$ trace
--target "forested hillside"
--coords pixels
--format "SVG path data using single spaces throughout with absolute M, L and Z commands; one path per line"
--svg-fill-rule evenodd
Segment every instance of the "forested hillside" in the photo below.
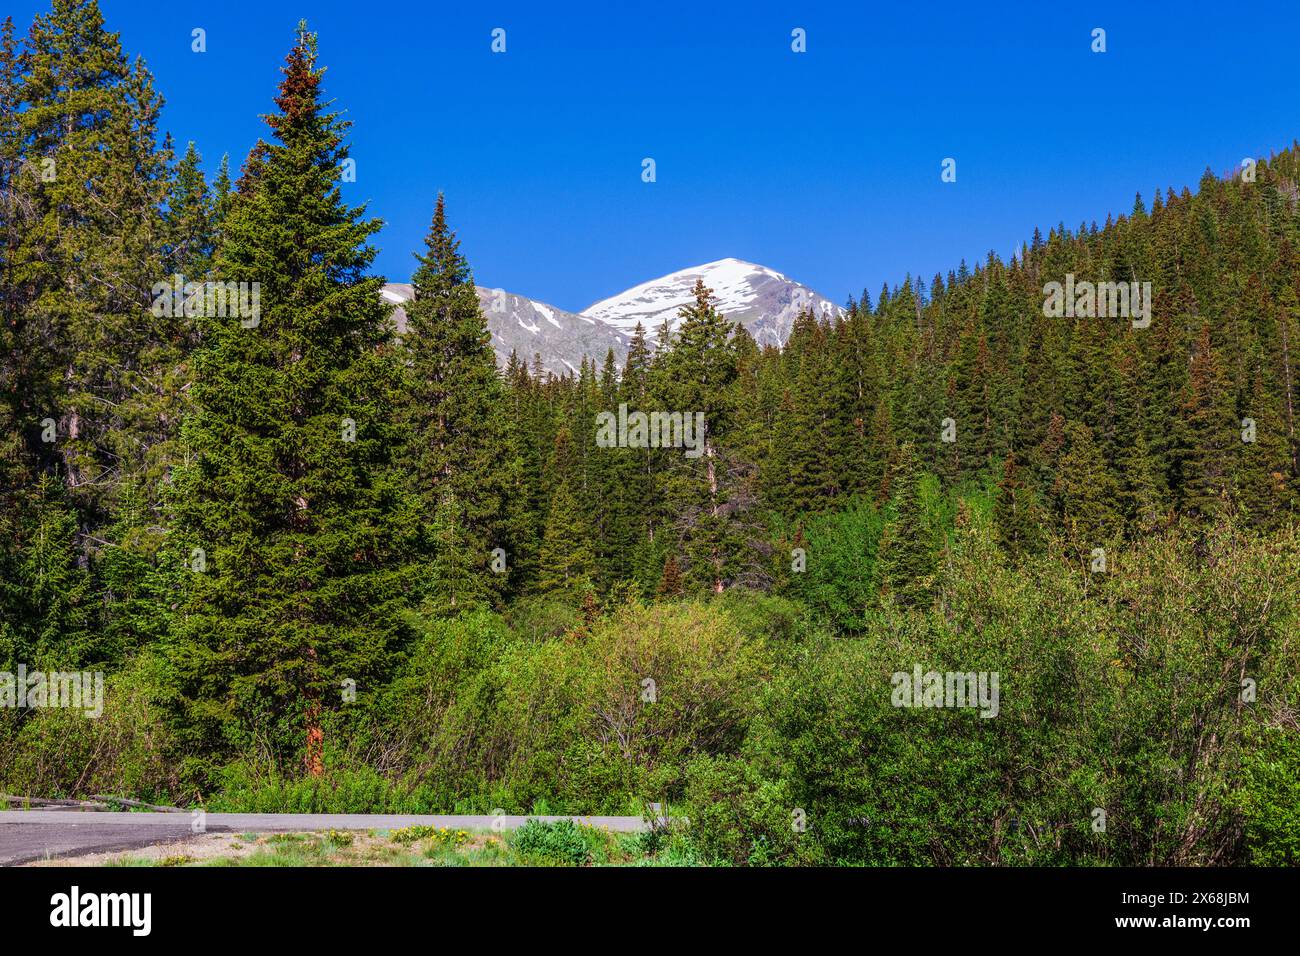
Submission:
M 301 26 L 285 63 L 265 132 L 236 170 L 175 147 L 159 128 L 161 99 L 144 64 L 129 59 L 92 0 L 56 0 L 24 38 L 6 21 L 0 58 L 0 670 L 104 670 L 110 690 L 101 719 L 65 709 L 0 708 L 0 791 L 41 796 L 108 793 L 222 809 L 631 812 L 662 802 L 692 818 L 688 833 L 667 836 L 683 861 L 746 863 L 1295 863 L 1300 855 L 1300 380 L 1300 152 L 1294 147 L 1180 193 L 1159 189 L 1107 221 L 1035 233 L 1018 255 L 866 292 L 833 321 L 802 313 L 784 348 L 762 347 L 718 310 L 702 283 L 676 330 L 638 329 L 622 368 L 609 353 L 560 378 L 524 354 L 498 369 L 466 255 L 455 237 L 456 197 L 427 197 L 432 218 L 399 338 L 370 267 L 383 224 L 341 195 L 349 125 L 323 88 L 316 38 Z M 998 714 L 897 706 L 890 677 L 914 669 L 1000 674 Z M 1150 321 L 1046 315 L 1046 287 L 1067 281 L 1151 284 Z M 637 412 L 703 415 L 697 447 L 602 442 L 602 426 Z M 258 285 L 256 315 L 214 315 L 193 292 L 158 294 L 172 279 Z

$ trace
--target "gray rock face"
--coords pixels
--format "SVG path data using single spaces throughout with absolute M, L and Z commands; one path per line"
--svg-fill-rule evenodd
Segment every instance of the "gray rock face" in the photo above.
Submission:
M 676 329 L 679 309 L 693 301 L 691 292 L 697 277 L 713 290 L 721 314 L 744 325 L 760 345 L 784 346 L 797 313 L 809 307 L 827 318 L 842 314 L 844 310 L 811 289 L 765 267 L 735 259 L 726 259 L 683 270 L 646 282 L 597 303 L 577 314 L 500 289 L 477 288 L 480 306 L 485 316 L 499 364 L 504 365 L 512 351 L 530 365 L 538 354 L 544 367 L 557 374 L 576 373 L 584 355 L 601 363 L 611 347 L 621 367 L 638 321 L 644 327 L 652 346 L 665 319 Z M 412 287 L 406 283 L 390 283 L 384 286 L 383 297 L 398 306 L 394 316 L 399 333 L 405 331 L 405 313 L 400 306 L 412 297 Z
M 576 373 L 584 356 L 591 356 L 600 364 L 611 347 L 620 366 L 625 358 L 630 337 L 608 324 L 498 289 L 477 287 L 480 308 L 486 318 L 498 364 L 504 366 L 513 350 L 530 368 L 536 356 L 540 356 L 543 367 L 557 374 Z M 402 305 L 412 297 L 412 286 L 406 283 L 387 283 L 383 290 L 384 299 L 397 305 L 394 316 L 399 334 L 405 331 L 406 317 Z

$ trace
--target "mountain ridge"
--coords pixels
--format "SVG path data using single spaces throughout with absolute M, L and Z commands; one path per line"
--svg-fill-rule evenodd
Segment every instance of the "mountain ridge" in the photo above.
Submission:
M 675 330 L 678 310 L 693 301 L 692 290 L 697 277 L 713 290 L 719 312 L 732 322 L 740 322 L 760 345 L 783 347 L 797 313 L 809 307 L 824 317 L 843 315 L 844 310 L 816 291 L 767 266 L 730 257 L 676 271 L 633 286 L 598 301 L 577 313 L 500 288 L 476 287 L 498 362 L 504 365 L 512 351 L 530 365 L 538 355 L 543 367 L 558 374 L 577 373 L 584 355 L 600 362 L 611 348 L 621 367 L 638 322 L 653 340 L 666 319 Z M 382 297 L 396 306 L 395 320 L 399 334 L 405 331 L 405 313 L 401 306 L 413 296 L 410 283 L 386 283 Z

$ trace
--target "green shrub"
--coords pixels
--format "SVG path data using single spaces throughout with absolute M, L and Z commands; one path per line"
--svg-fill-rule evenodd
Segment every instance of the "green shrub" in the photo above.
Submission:
M 64 708 L 39 709 L 24 714 L 0 708 L 0 791 L 10 794 L 43 797 L 83 797 L 94 793 L 133 797 L 156 803 L 182 802 L 172 750 L 172 738 L 158 711 L 150 705 L 156 680 L 157 658 L 144 653 L 105 681 L 103 715 L 92 719 L 79 710 Z
M 744 760 L 701 757 L 690 763 L 685 806 L 690 825 L 686 834 L 703 859 L 735 865 L 773 865 L 794 861 L 798 856 L 795 806 L 781 783 L 763 778 L 755 764 Z
M 511 842 L 513 849 L 523 857 L 539 861 L 576 866 L 581 866 L 590 862 L 591 856 L 588 838 L 583 833 L 583 828 L 569 820 L 547 822 L 531 819 L 516 831 Z
M 1300 866 L 1300 731 L 1275 726 L 1259 728 L 1250 734 L 1251 746 L 1247 754 L 1244 771 L 1245 780 L 1237 799 L 1243 813 L 1246 839 L 1251 863 L 1264 866 Z
M 687 762 L 699 753 L 735 753 L 741 746 L 772 666 L 760 642 L 749 640 L 725 611 L 709 602 L 685 601 L 651 607 L 625 606 L 597 624 L 580 640 L 524 641 L 505 648 L 495 663 L 467 682 L 445 714 L 428 763 L 435 781 L 455 782 L 455 799 L 487 794 L 488 805 L 522 813 L 543 799 L 559 814 L 623 813 L 630 802 L 645 799 L 661 802 L 681 795 Z

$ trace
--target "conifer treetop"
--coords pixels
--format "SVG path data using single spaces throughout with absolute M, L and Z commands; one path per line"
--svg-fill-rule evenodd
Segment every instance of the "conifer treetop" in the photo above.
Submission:
M 426 250 L 424 254 L 416 253 L 415 257 L 420 264 L 412 278 L 414 296 L 417 300 L 439 291 L 445 291 L 455 286 L 468 285 L 472 293 L 474 286 L 471 269 L 466 259 L 459 251 L 459 241 L 446 219 L 444 194 L 440 191 L 437 197 L 433 218 L 425 242 Z

